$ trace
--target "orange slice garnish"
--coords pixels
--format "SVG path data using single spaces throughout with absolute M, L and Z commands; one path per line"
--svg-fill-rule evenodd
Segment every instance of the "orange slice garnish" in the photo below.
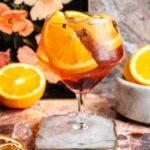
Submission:
M 79 21 L 77 22 L 82 21 L 86 19 L 90 18 L 90 16 L 84 13 L 77 11 L 72 10 L 68 10 L 64 12 L 64 14 L 66 18 L 71 20 L 71 19 L 75 21 Z
M 107 48 L 109 51 L 114 50 L 118 48 L 122 45 L 122 36 L 121 38 L 120 34 L 117 35 L 113 38 L 110 40 L 106 41 L 106 43 L 105 43 Z
M 75 32 L 72 28 L 67 22 L 65 17 L 63 13 L 59 11 L 59 13 L 57 12 L 52 15 L 47 21 L 44 27 L 43 36 L 44 41 L 43 39 L 45 49 L 48 57 L 54 67 L 71 74 L 72 73 L 82 73 L 93 70 L 94 69 L 98 66 L 91 53 L 87 50 L 78 37 Z
M 119 35 L 119 31 L 116 23 L 114 18 L 112 18 L 114 17 L 106 14 L 101 13 L 101 14 L 94 15 L 93 18 L 92 16 L 90 21 L 92 25 L 93 23 L 93 31 L 91 33 L 93 37 L 96 41 L 98 41 L 99 44 L 105 46 L 108 51 L 114 50 L 118 48 L 122 45 L 122 39 L 120 33 Z

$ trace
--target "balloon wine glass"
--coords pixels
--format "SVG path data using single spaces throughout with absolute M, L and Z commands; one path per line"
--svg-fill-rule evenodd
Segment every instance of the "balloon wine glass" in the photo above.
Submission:
M 87 147 L 91 147 L 99 142 L 99 134 L 102 134 L 97 130 L 101 130 L 100 124 L 97 119 L 99 118 L 94 119 L 97 115 L 89 115 L 82 111 L 83 95 L 88 92 L 111 71 L 123 59 L 124 53 L 122 42 L 122 39 L 115 20 L 112 16 L 104 14 L 99 14 L 92 16 L 85 14 L 81 12 L 73 11 L 66 11 L 64 12 L 58 11 L 46 18 L 43 28 L 42 32 L 41 39 L 39 46 L 37 50 L 37 54 L 44 66 L 57 75 L 60 80 L 71 90 L 76 93 L 78 104 L 78 112 L 76 116 L 58 116 L 59 119 L 54 119 L 54 124 L 51 125 L 53 134 L 60 140 L 62 140 L 67 143 L 71 142 L 74 143 L 74 147 L 78 147 L 78 145 Z

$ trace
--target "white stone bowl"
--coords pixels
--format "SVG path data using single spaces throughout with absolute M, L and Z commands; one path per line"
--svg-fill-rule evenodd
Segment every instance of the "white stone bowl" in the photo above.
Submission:
M 117 104 L 116 106 L 116 110 L 122 115 L 130 119 L 143 123 L 150 124 L 150 86 L 146 86 L 133 83 L 130 82 L 120 77 L 117 77 L 116 82 L 117 80 L 116 88 L 116 92 L 115 92 Z

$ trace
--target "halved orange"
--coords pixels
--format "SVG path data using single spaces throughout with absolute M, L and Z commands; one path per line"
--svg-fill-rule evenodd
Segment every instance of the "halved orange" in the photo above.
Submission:
M 123 69 L 123 77 L 128 81 L 135 83 L 137 83 L 137 82 L 132 76 L 130 72 L 129 65 L 130 61 L 130 57 L 124 64 Z
M 144 85 L 150 85 L 150 44 L 148 44 L 140 48 L 132 55 L 129 66 L 132 77 L 138 82 Z
M 6 135 L 0 134 L 0 150 L 25 150 L 25 148 L 24 144 L 19 141 L 12 138 Z
M 25 150 L 25 147 L 23 143 L 10 137 L 10 136 L 2 134 L 0 134 L 0 150 Z
M 83 73 L 91 70 L 97 67 L 97 64 L 92 55 L 85 47 L 80 40 L 73 29 L 72 28 L 68 23 L 61 23 L 63 19 L 64 20 L 63 22 L 65 22 L 66 18 L 62 12 L 57 12 L 52 15 L 52 18 L 50 17 L 45 24 L 44 28 L 43 29 L 43 41 L 46 52 L 49 59 L 55 68 L 59 68 L 58 69 L 71 74 L 71 73 L 75 74 L 76 73 Z M 55 17 L 56 19 L 56 23 L 54 23 L 55 21 Z M 58 19 L 59 17 L 60 21 Z
M 23 143 L 8 136 L 9 135 L 0 134 L 0 150 L 25 150 L 25 147 Z
M 23 63 L 11 63 L 13 64 L 9 64 L 0 69 L 0 102 L 6 106 L 12 108 L 26 108 L 33 105 L 36 101 L 40 100 L 40 99 L 44 92 L 45 91 L 46 81 L 44 74 L 41 71 L 41 70 L 36 67 L 35 66 Z

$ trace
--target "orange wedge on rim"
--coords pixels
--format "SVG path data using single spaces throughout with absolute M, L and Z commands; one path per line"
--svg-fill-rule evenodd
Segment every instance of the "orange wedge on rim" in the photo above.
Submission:
M 68 10 L 64 12 L 64 14 L 67 19 L 77 19 L 77 21 L 81 20 L 79 21 L 83 20 L 88 19 L 90 16 L 84 13 L 77 11 L 72 10 Z
M 150 44 L 146 45 L 137 50 L 132 56 L 130 62 L 129 66 L 130 72 L 133 78 L 138 82 L 144 85 L 150 85 Z
M 58 69 L 71 74 L 72 73 L 83 73 L 92 70 L 97 67 L 97 62 L 93 59 L 92 55 L 85 47 L 77 36 L 74 30 L 67 23 L 66 19 L 63 12 L 57 11 L 49 18 L 45 24 L 43 34 L 43 39 L 45 49 L 48 57 L 54 67 Z

